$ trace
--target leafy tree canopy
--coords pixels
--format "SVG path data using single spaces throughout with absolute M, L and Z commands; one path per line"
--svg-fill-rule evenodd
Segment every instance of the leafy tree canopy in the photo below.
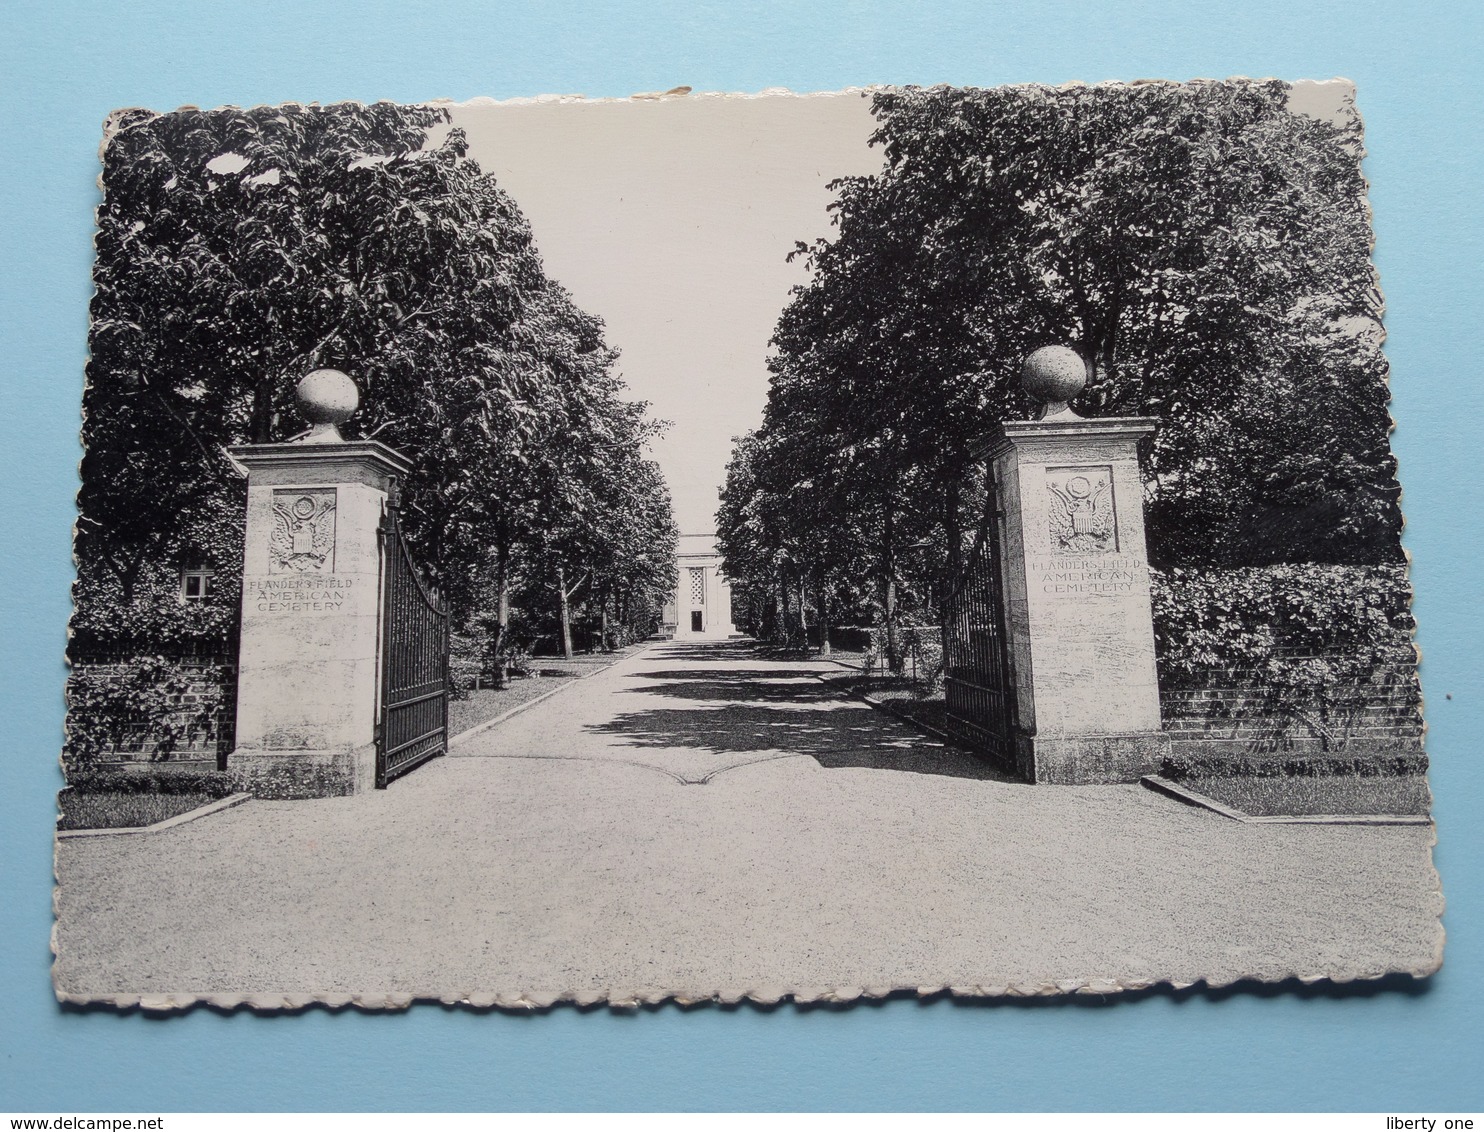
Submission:
M 190 516 L 209 515 L 208 531 L 240 531 L 242 485 L 223 448 L 234 443 L 282 440 L 300 430 L 292 395 L 299 378 L 318 365 L 345 369 L 360 385 L 363 406 L 346 431 L 388 442 L 412 459 L 413 469 L 402 489 L 405 530 L 461 620 L 468 620 L 488 589 L 496 557 L 543 538 L 558 514 L 581 536 L 582 550 L 625 538 L 594 524 L 633 525 L 640 509 L 595 504 L 637 462 L 652 431 L 642 405 L 627 401 L 603 327 L 545 275 L 528 224 L 513 200 L 469 158 L 461 131 L 430 140 L 448 118 L 443 109 L 379 103 L 121 114 L 111 123 L 104 158 L 77 546 L 80 565 L 77 625 L 110 628 L 132 621 L 158 636 L 141 606 L 149 571 L 165 554 L 205 556 L 233 576 L 240 566 L 240 537 L 192 538 Z M 602 566 L 612 574 L 647 578 L 648 563 L 608 552 Z M 646 499 L 643 524 L 668 513 L 668 496 Z
M 1090 382 L 1073 407 L 1086 416 L 1151 414 L 1161 425 L 1144 455 L 1151 554 L 1158 564 L 1236 566 L 1291 561 L 1369 563 L 1399 561 L 1397 490 L 1388 443 L 1387 392 L 1356 116 L 1325 122 L 1288 111 L 1286 83 L 1232 82 L 1095 87 L 890 90 L 872 96 L 883 170 L 835 182 L 834 236 L 798 248 L 812 274 L 779 319 L 764 428 L 737 449 L 719 520 L 730 572 L 765 579 L 785 556 L 842 579 L 875 579 L 873 603 L 880 617 L 886 590 L 899 582 L 908 601 L 930 606 L 951 590 L 968 541 L 985 513 L 983 473 L 973 458 L 974 443 L 1003 419 L 1029 417 L 1035 408 L 1017 388 L 1020 359 L 1040 344 L 1070 343 L 1089 360 Z

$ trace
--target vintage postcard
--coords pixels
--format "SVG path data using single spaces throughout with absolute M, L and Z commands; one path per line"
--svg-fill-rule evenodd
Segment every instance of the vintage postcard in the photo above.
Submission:
M 56 994 L 69 1003 L 400 1006 L 421 999 L 510 1007 L 674 1001 L 846 1001 L 903 991 L 981 996 L 1110 993 L 1153 986 L 1430 975 L 1443 955 L 1420 695 L 1356 91 L 1347 81 L 1231 81 L 707 95 L 683 89 L 629 99 L 120 110 L 105 124 L 83 439 L 54 936 Z

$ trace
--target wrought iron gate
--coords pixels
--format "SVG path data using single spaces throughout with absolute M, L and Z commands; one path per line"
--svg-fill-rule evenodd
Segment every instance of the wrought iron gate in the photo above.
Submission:
M 1001 569 L 1000 540 L 1001 513 L 991 507 L 986 517 L 987 528 L 976 541 L 976 546 L 959 589 L 950 602 L 944 642 L 946 728 L 954 739 L 985 752 L 1007 768 L 1015 767 L 1015 693 L 1009 661 Z
M 391 780 L 446 752 L 448 736 L 449 652 L 449 613 L 420 577 L 401 532 L 394 498 L 384 510 L 380 531 L 383 583 L 380 649 L 381 679 L 380 716 L 376 732 L 376 787 L 385 788 Z

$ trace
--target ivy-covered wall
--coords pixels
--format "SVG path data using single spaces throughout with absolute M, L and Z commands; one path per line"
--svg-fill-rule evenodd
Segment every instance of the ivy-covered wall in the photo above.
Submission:
M 1164 725 L 1177 756 L 1276 759 L 1308 756 L 1419 761 L 1423 735 L 1408 582 L 1404 566 L 1283 565 L 1219 571 L 1170 570 L 1154 576 L 1154 617 Z
M 230 654 L 204 653 L 183 656 L 119 655 L 73 656 L 67 688 L 68 712 L 64 762 L 70 774 L 116 763 L 156 762 L 191 763 L 216 769 L 234 745 L 237 657 L 234 649 Z

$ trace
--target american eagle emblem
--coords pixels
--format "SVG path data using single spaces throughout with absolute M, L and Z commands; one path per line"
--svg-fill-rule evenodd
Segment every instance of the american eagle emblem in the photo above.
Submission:
M 333 492 L 311 494 L 289 492 L 276 495 L 273 504 L 274 527 L 270 542 L 270 572 L 323 572 L 333 568 L 336 499 Z
M 1050 498 L 1050 534 L 1053 549 L 1083 554 L 1102 553 L 1114 549 L 1114 518 L 1110 477 L 1105 473 L 1073 474 L 1047 479 Z

